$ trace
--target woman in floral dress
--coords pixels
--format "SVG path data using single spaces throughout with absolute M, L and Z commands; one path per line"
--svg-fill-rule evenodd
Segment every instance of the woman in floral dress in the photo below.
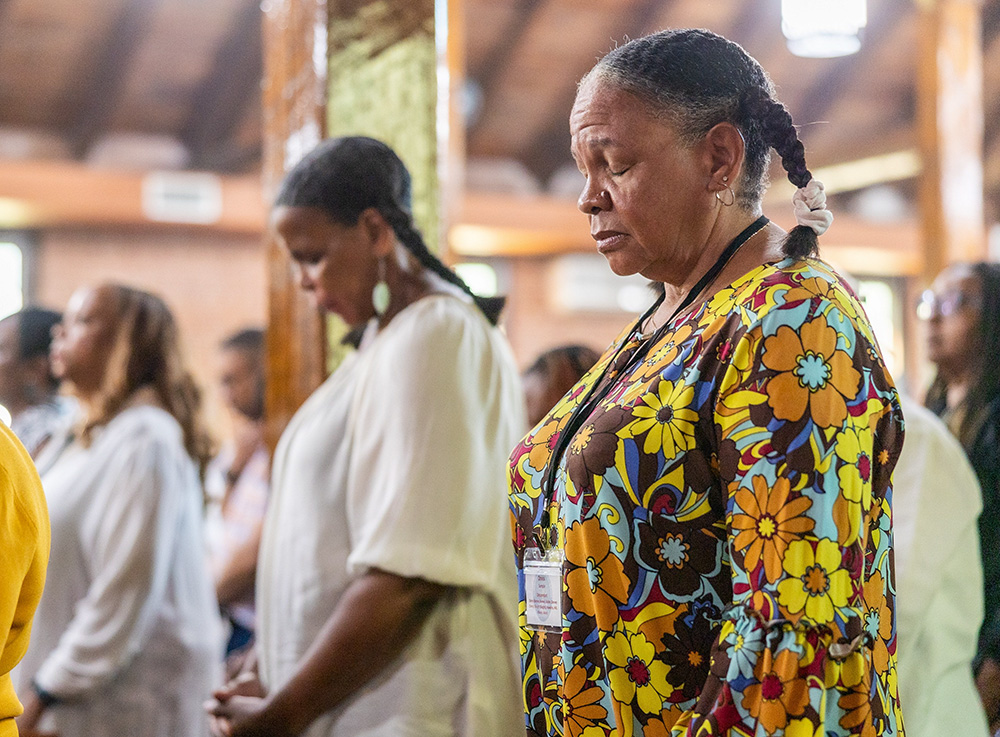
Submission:
M 679 30 L 638 39 L 612 51 L 583 79 L 571 117 L 572 151 L 588 180 L 578 205 L 589 217 L 597 247 L 617 274 L 639 273 L 664 285 L 660 297 L 645 315 L 624 330 L 596 365 L 517 446 L 510 460 L 511 505 L 521 591 L 522 686 L 528 735 L 659 737 L 666 735 L 902 735 L 896 681 L 889 479 L 903 440 L 898 398 L 863 310 L 840 276 L 816 257 L 816 238 L 830 223 L 821 184 L 811 178 L 792 123 L 761 67 L 738 46 L 707 31 Z M 774 147 L 797 190 L 794 200 L 799 225 L 787 235 L 759 213 L 769 152 Z M 540 582 L 548 564 L 561 578 L 561 623 L 546 627 Z

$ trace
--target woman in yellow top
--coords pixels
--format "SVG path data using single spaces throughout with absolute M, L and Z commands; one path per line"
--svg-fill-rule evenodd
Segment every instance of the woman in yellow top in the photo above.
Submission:
M 33 614 L 42 595 L 49 553 L 49 521 L 40 480 L 29 455 L 7 426 L 0 422 L 0 546 L 0 558 L 3 568 L 0 589 L 0 680 L 0 737 L 16 737 L 18 733 L 14 720 L 21 713 L 22 708 L 13 688 L 10 672 L 21 659 L 27 650 Z
M 897 396 L 862 308 L 843 279 L 816 257 L 817 237 L 830 223 L 821 186 L 810 175 L 792 121 L 762 68 L 737 45 L 707 31 L 674 30 L 632 41 L 606 55 L 580 84 L 571 117 L 572 151 L 587 180 L 579 201 L 598 248 L 616 274 L 640 274 L 663 285 L 660 297 L 515 449 L 510 462 L 511 501 L 521 588 L 523 690 L 528 734 L 573 737 L 695 735 L 902 735 L 896 683 L 889 478 L 902 444 L 902 422 Z M 794 185 L 798 226 L 787 235 L 760 214 L 770 148 L 776 149 Z

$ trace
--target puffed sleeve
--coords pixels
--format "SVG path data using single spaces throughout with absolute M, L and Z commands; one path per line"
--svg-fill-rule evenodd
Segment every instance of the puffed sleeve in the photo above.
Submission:
M 890 474 L 903 439 L 898 398 L 854 303 L 815 298 L 791 308 L 772 310 L 741 337 L 721 383 L 715 413 L 720 478 L 727 491 L 728 549 L 732 567 L 733 601 L 712 651 L 710 675 L 696 705 L 674 728 L 674 734 L 725 734 L 736 725 L 760 734 L 837 735 L 896 733 L 889 725 L 900 723 L 895 675 L 894 599 L 890 538 Z
M 56 646 L 33 678 L 41 689 L 59 699 L 68 700 L 96 690 L 119 674 L 143 647 L 162 608 L 177 534 L 178 508 L 186 503 L 184 492 L 192 492 L 194 468 L 175 444 L 139 423 L 131 423 L 115 453 L 107 458 L 100 485 L 95 490 L 94 501 L 80 527 L 91 556 L 89 563 L 91 582 L 85 597 L 76 604 L 72 620 Z
M 424 298 L 399 315 L 369 349 L 375 352 L 365 365 L 369 368 L 356 396 L 351 417 L 352 444 L 348 480 L 348 517 L 352 540 L 348 568 L 353 574 L 371 568 L 453 586 L 490 587 L 495 582 L 506 545 L 506 515 L 505 462 L 524 422 L 516 367 L 505 343 L 475 309 L 451 297 Z
M 970 666 L 976 654 L 978 635 L 983 619 L 983 574 L 977 522 L 982 506 L 979 482 L 962 448 L 943 423 L 928 410 L 903 397 L 902 405 L 906 416 L 906 441 L 893 477 L 893 521 L 910 518 L 909 529 L 895 524 L 895 555 L 897 588 L 898 682 L 908 735 L 990 734 Z
M 21 713 L 21 706 L 14 691 L 10 672 L 25 654 L 28 647 L 32 619 L 43 590 L 50 543 L 47 511 L 40 481 L 27 453 L 6 426 L 0 426 L 0 537 L 0 569 L 3 573 L 0 589 L 0 734 L 10 728 L 14 717 Z

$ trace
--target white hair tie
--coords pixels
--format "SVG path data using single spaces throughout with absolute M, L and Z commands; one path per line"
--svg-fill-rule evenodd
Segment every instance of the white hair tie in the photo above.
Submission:
M 826 197 L 823 183 L 813 177 L 806 186 L 797 189 L 792 199 L 795 216 L 797 224 L 813 229 L 817 236 L 821 235 L 826 232 L 833 220 L 833 214 L 826 207 Z

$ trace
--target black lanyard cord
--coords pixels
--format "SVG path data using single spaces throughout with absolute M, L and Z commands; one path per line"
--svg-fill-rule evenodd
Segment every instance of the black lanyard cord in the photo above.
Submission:
M 550 507 L 555 494 L 555 483 L 560 461 L 573 438 L 596 407 L 611 392 L 615 382 L 609 382 L 598 392 L 621 353 L 631 340 L 626 339 L 605 367 L 601 375 L 594 383 L 582 401 L 577 406 L 560 435 L 549 461 L 549 468 L 544 487 L 544 503 L 540 523 L 543 531 L 550 526 Z M 718 276 L 741 246 L 765 227 L 769 221 L 767 217 L 762 215 L 738 234 L 720 255 L 716 262 L 698 281 L 667 320 L 660 326 L 630 358 L 628 362 L 617 374 L 622 376 L 633 366 L 645 358 L 651 347 L 666 331 L 679 314 L 689 307 L 695 300 Z M 653 304 L 635 323 L 630 338 L 636 335 L 642 326 L 655 312 L 666 298 L 662 293 Z

